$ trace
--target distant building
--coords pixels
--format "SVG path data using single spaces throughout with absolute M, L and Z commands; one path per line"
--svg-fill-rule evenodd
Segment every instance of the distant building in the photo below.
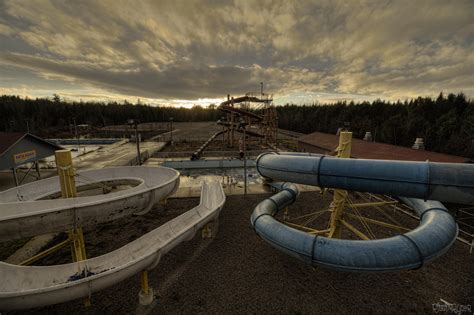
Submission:
M 17 175 L 17 168 L 22 165 L 29 163 L 32 163 L 32 168 L 34 165 L 40 178 L 40 174 L 38 165 L 38 161 L 47 157 L 54 155 L 56 150 L 60 150 L 64 148 L 29 133 L 13 132 L 0 132 L 0 170 L 5 170 L 9 169 L 13 171 L 14 180 L 16 185 L 20 184 Z
M 376 142 L 371 142 L 353 138 L 352 143 L 352 149 L 351 156 L 355 158 L 368 159 L 404 160 L 413 161 L 424 161 L 461 163 L 468 161 L 468 158 L 446 154 L 423 150 L 418 150 L 410 148 L 387 144 Z M 300 151 L 316 153 L 328 153 L 334 151 L 338 145 L 339 141 L 339 136 L 331 134 L 317 132 L 302 136 L 296 140 Z

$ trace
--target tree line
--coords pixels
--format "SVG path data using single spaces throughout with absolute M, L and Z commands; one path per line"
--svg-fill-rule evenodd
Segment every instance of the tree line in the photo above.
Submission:
M 0 131 L 27 131 L 28 126 L 31 132 L 43 137 L 52 137 L 56 131 L 69 130 L 75 119 L 76 124 L 85 124 L 97 128 L 113 125 L 121 125 L 126 124 L 128 119 L 138 119 L 141 123 L 154 122 L 168 122 L 172 119 L 178 122 L 207 121 L 220 119 L 221 113 L 213 106 L 208 107 L 194 106 L 190 109 L 166 106 L 153 106 L 141 104 L 134 104 L 127 102 L 122 103 L 112 102 L 107 103 L 93 102 L 65 102 L 56 95 L 51 99 L 46 98 L 26 99 L 15 96 L 2 95 L 0 99 Z
M 474 158 L 474 102 L 466 98 L 464 94 L 450 94 L 446 96 L 441 92 L 437 98 L 420 97 L 404 102 L 390 102 L 379 100 L 358 103 L 350 102 L 340 102 L 329 105 L 310 105 L 306 106 L 288 105 L 277 107 L 280 128 L 291 130 L 303 133 L 309 133 L 317 131 L 327 133 L 336 133 L 339 127 L 343 127 L 346 122 L 350 124 L 350 128 L 355 138 L 363 138 L 366 132 L 371 131 L 374 141 L 397 145 L 411 147 L 416 138 L 423 138 L 427 150 Z
M 356 138 L 363 138 L 365 132 L 370 131 L 375 141 L 410 147 L 414 142 L 415 138 L 420 137 L 424 139 L 426 149 L 434 151 L 469 157 L 474 157 L 474 102 L 466 98 L 464 94 L 450 94 L 446 96 L 441 93 L 437 98 L 418 98 L 403 102 L 391 102 L 380 100 L 359 103 L 349 102 L 339 102 L 327 105 L 316 104 L 308 105 L 291 105 L 277 106 L 280 128 L 305 133 L 318 132 L 334 133 L 348 121 L 350 128 Z M 217 121 L 223 114 L 214 106 L 205 107 L 195 106 L 189 109 L 164 106 L 154 106 L 128 103 L 66 102 L 56 95 L 53 99 L 42 98 L 34 99 L 24 99 L 17 96 L 2 95 L 0 99 L 0 131 L 26 131 L 28 125 L 31 132 L 44 137 L 50 137 L 60 130 L 68 130 L 74 118 L 77 124 L 86 124 L 96 127 L 125 124 L 128 119 L 137 119 L 141 122 L 168 122 L 172 116 L 174 121 L 181 122 L 204 121 Z

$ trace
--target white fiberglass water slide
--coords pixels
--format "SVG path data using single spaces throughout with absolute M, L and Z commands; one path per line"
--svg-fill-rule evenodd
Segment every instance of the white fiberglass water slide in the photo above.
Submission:
M 173 169 L 161 167 L 118 167 L 80 172 L 75 179 L 78 192 L 87 188 L 107 187 L 128 184 L 133 187 L 127 189 L 98 195 L 64 199 L 39 200 L 56 194 L 60 196 L 59 180 L 57 176 L 16 187 L 0 193 L 0 242 L 48 233 L 66 231 L 76 227 L 86 227 L 113 220 L 134 214 L 142 214 L 147 212 L 159 201 L 174 193 L 179 185 L 179 172 Z
M 87 296 L 94 292 L 101 290 L 117 283 L 141 271 L 154 268 L 158 263 L 161 257 L 182 242 L 191 239 L 199 229 L 209 222 L 217 218 L 225 202 L 225 194 L 219 182 L 211 182 L 203 183 L 199 205 L 150 232 L 120 248 L 104 255 L 78 262 L 60 265 L 48 266 L 18 266 L 0 262 L 0 310 L 23 309 L 59 303 Z
M 378 160 L 347 159 L 324 156 L 307 156 L 281 153 L 277 154 L 264 153 L 257 160 L 257 169 L 261 176 L 279 181 L 291 182 L 281 184 L 281 191 L 257 205 L 251 217 L 251 222 L 257 234 L 274 247 L 305 262 L 344 271 L 360 271 L 375 272 L 419 268 L 425 263 L 438 257 L 447 251 L 457 238 L 458 228 L 454 219 L 448 211 L 439 201 L 455 202 L 465 204 L 474 204 L 474 164 L 417 162 Z M 388 194 L 401 197 L 401 201 L 412 207 L 420 217 L 420 226 L 407 233 L 384 239 L 361 241 L 334 239 L 306 233 L 283 224 L 273 218 L 277 212 L 295 201 L 299 193 L 297 187 L 290 183 L 295 183 L 357 191 Z

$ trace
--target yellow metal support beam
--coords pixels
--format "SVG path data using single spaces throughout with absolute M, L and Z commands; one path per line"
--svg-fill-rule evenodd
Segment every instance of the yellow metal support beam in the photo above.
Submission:
M 292 218 L 291 220 L 294 221 L 300 220 L 301 219 L 310 217 L 330 211 L 331 210 L 326 209 L 322 209 L 324 210 L 321 210 L 307 214 Z M 310 218 L 311 220 L 314 218 Z
M 75 198 L 77 195 L 77 191 L 75 183 L 75 172 L 73 166 L 71 152 L 68 150 L 57 150 L 55 153 L 56 164 L 60 183 L 62 198 Z M 75 227 L 68 233 L 71 243 L 72 257 L 74 261 L 81 261 L 86 259 L 86 255 L 85 244 L 83 236 L 83 232 L 81 227 Z M 86 298 L 84 301 L 85 306 L 90 306 L 90 299 Z
M 289 208 L 287 207 L 286 206 L 284 212 L 283 216 L 283 220 L 288 220 L 290 219 L 289 212 Z
M 369 223 L 370 223 L 382 226 L 389 228 L 398 230 L 403 231 L 407 231 L 411 230 L 405 227 L 377 220 L 362 216 L 358 216 L 353 214 L 348 213 L 344 214 L 349 217 L 358 218 L 359 218 Z
M 396 204 L 399 202 L 397 201 L 383 201 L 379 202 L 375 202 L 361 203 L 351 204 L 351 207 L 358 208 L 370 207 L 379 206 L 389 205 Z
M 68 150 L 56 150 L 55 153 L 57 169 L 60 182 L 61 192 L 62 198 L 72 198 L 76 197 L 77 192 L 75 184 L 75 178 L 74 180 L 75 175 L 73 167 L 72 160 L 71 152 Z
M 309 232 L 309 234 L 322 235 L 327 235 L 330 231 L 330 229 L 324 229 L 326 230 L 321 230 L 314 232 Z
M 45 250 L 21 262 L 20 265 L 30 265 L 39 260 L 63 248 L 71 243 L 71 241 L 69 238 L 57 244 L 52 247 Z
M 80 261 L 85 260 L 87 259 L 86 255 L 85 246 L 82 230 L 83 229 L 79 227 L 77 228 L 72 230 L 68 232 L 68 235 L 72 243 L 71 242 L 72 256 L 74 261 Z
M 210 223 L 207 223 L 202 229 L 201 234 L 202 238 L 211 238 L 212 236 L 212 231 L 210 225 Z
M 329 230 L 330 229 L 323 230 L 319 230 L 302 225 L 297 224 L 290 222 L 284 222 L 285 224 L 299 229 L 306 230 L 308 233 L 313 234 L 323 234 L 328 232 Z
M 144 293 L 147 294 L 149 293 L 149 288 L 148 275 L 147 271 L 142 271 L 141 274 L 141 288 Z
M 334 193 L 331 210 L 332 211 L 329 226 L 330 231 L 327 237 L 334 238 L 341 238 L 341 222 L 347 196 L 347 191 L 343 190 L 334 190 Z M 340 132 L 339 145 L 337 149 L 336 148 L 338 158 L 350 158 L 351 150 L 352 132 Z
M 391 216 L 382 208 L 378 206 L 374 205 L 373 208 L 374 208 L 378 211 L 395 225 L 402 226 L 396 219 Z M 371 200 L 366 197 L 368 196 L 371 198 L 375 198 L 375 199 L 380 201 L 381 202 L 385 202 L 388 200 L 384 200 L 379 197 L 378 196 L 366 193 L 362 193 L 358 192 L 357 194 L 366 200 Z M 397 200 L 392 199 L 387 201 L 393 201 L 398 203 L 396 204 L 399 204 Z M 393 206 L 396 207 L 398 206 L 394 204 Z
M 369 236 L 368 238 L 367 236 L 352 225 L 346 221 L 344 220 L 340 220 L 341 223 L 349 230 L 355 234 L 360 238 L 364 240 L 370 240 Z
M 140 276 L 141 280 L 141 289 L 139 293 L 139 304 L 145 306 L 152 304 L 155 299 L 155 294 L 153 289 L 149 284 L 148 273 L 146 270 L 142 271 Z

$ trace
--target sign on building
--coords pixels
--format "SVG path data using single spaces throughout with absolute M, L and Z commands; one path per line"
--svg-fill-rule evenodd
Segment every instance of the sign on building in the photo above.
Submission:
M 31 150 L 29 151 L 18 153 L 13 156 L 15 164 L 20 164 L 24 163 L 28 161 L 36 158 L 36 150 Z

